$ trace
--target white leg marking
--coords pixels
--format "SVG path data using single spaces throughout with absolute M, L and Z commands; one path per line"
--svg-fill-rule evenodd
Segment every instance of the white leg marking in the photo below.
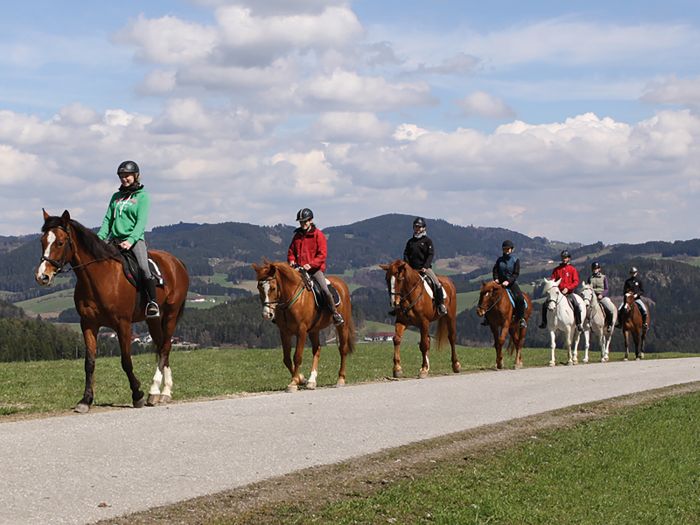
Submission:
M 153 381 L 149 391 L 149 395 L 160 395 L 160 390 L 161 384 L 163 377 L 163 375 L 158 367 L 156 367 L 156 371 L 153 377 Z
M 310 373 L 308 380 L 308 382 L 315 383 L 317 382 L 317 370 L 312 370 Z
M 165 385 L 162 392 L 162 396 L 172 396 L 173 381 L 171 367 L 164 367 L 164 383 Z

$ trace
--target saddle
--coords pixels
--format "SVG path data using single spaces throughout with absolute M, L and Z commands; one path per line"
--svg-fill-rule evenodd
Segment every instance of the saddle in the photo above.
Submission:
M 435 283 L 428 275 L 424 274 L 420 274 L 420 276 L 423 281 L 426 292 L 427 291 L 431 298 L 435 299 L 437 291 L 437 287 L 440 286 L 439 283 Z
M 121 260 L 124 274 L 129 283 L 138 290 L 140 289 L 140 280 L 138 277 L 140 273 L 140 268 L 134 254 L 131 250 L 119 250 L 122 256 Z M 148 258 L 149 268 L 151 276 L 156 279 L 156 286 L 163 287 L 165 283 L 161 272 L 156 262 L 150 258 Z
M 304 270 L 300 270 L 301 275 L 304 282 L 305 287 L 309 290 L 313 292 L 314 300 L 317 307 L 321 309 L 326 306 L 327 300 L 325 295 L 315 280 L 310 276 L 308 272 Z M 340 296 L 335 288 L 327 278 L 326 283 L 330 292 L 336 307 L 340 305 Z

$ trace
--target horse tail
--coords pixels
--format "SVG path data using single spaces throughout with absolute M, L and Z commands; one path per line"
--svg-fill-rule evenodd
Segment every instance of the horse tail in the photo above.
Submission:
M 356 331 L 353 318 L 351 311 L 345 320 L 347 327 L 348 354 L 353 353 L 355 349 Z
M 448 343 L 449 326 L 450 320 L 449 315 L 443 315 L 438 319 L 438 323 L 436 337 L 437 342 L 436 345 L 436 350 L 440 350 L 444 345 Z

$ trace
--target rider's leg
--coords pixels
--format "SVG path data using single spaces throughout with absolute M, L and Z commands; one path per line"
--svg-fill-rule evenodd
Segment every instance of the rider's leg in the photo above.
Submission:
M 579 331 L 582 331 L 583 329 L 581 321 L 581 311 L 580 306 L 573 293 L 567 295 L 567 298 L 574 311 L 574 317 L 576 326 Z
M 143 287 L 145 293 L 147 297 L 146 316 L 150 318 L 160 316 L 159 307 L 157 303 L 156 288 L 156 280 L 151 275 L 148 263 L 147 247 L 144 241 L 138 240 L 131 248 L 138 262 L 141 272 Z
M 605 318 L 605 324 L 606 328 L 612 328 L 614 310 L 614 306 L 609 298 L 605 297 L 600 300 L 600 304 L 602 305 Z
M 646 306 L 641 299 L 642 298 L 637 298 L 635 301 L 637 305 L 640 310 L 641 316 L 642 316 L 643 328 L 646 329 L 648 328 L 647 317 L 647 311 Z
M 333 298 L 327 285 L 325 276 L 321 270 L 318 270 L 312 274 L 312 278 L 316 281 L 323 293 L 326 298 L 327 306 L 333 315 L 333 319 L 335 324 L 342 324 L 344 320 L 339 312 L 337 312 Z
M 524 297 L 517 283 L 510 283 L 509 288 L 513 294 L 514 298 L 515 306 L 515 317 L 521 327 L 526 327 L 527 325 L 524 316 L 526 307 Z
M 425 273 L 430 279 L 434 285 L 435 295 L 435 301 L 436 305 L 439 315 L 444 315 L 448 312 L 444 304 L 444 292 L 442 287 L 434 271 L 430 268 L 426 268 Z

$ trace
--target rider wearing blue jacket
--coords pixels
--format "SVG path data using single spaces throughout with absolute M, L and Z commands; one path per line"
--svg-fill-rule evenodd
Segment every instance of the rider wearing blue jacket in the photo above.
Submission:
M 516 281 L 520 272 L 520 263 L 519 258 L 513 255 L 514 247 L 513 241 L 505 240 L 502 244 L 502 248 L 503 254 L 497 260 L 492 270 L 493 280 L 511 291 L 513 295 L 515 304 L 515 316 L 521 327 L 528 327 L 524 315 L 526 306 L 523 295 Z

